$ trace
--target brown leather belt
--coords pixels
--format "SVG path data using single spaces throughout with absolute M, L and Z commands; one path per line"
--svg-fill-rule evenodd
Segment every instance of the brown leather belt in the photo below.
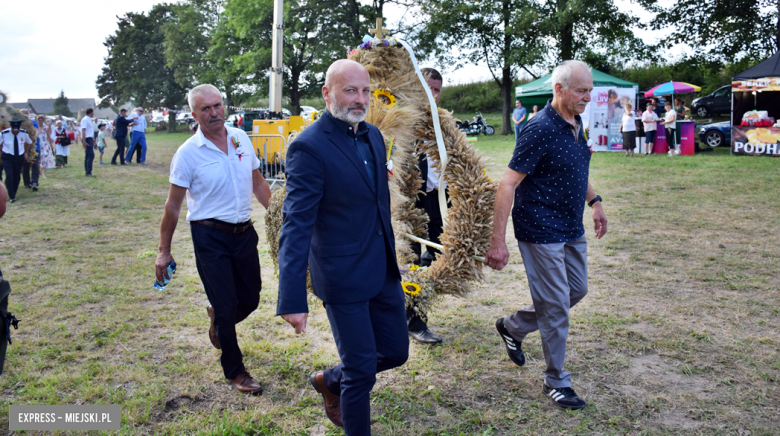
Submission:
M 231 233 L 238 234 L 243 233 L 253 227 L 253 221 L 249 221 L 244 225 L 239 224 L 235 226 L 224 225 L 210 220 L 200 220 L 196 221 L 191 221 L 192 224 L 197 224 L 215 228 L 219 230 L 226 231 Z

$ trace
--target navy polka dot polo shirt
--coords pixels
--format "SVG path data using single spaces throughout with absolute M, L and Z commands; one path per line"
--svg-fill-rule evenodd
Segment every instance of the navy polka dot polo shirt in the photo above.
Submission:
M 576 140 L 573 126 L 563 119 L 551 105 L 551 99 L 542 111 L 529 121 L 519 135 L 509 168 L 527 175 L 516 190 L 512 218 L 516 240 L 541 244 L 574 241 L 584 235 L 583 216 L 589 174 L 590 150 L 584 137 L 582 127 Z M 582 125 L 578 114 L 575 119 Z

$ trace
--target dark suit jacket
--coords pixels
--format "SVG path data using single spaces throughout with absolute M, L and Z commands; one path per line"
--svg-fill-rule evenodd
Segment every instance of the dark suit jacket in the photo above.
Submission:
M 381 134 L 376 127 L 369 125 L 369 139 L 377 175 L 375 186 L 371 186 L 364 164 L 360 159 L 353 138 L 327 113 L 302 132 L 289 146 L 286 163 L 287 193 L 283 208 L 283 221 L 279 245 L 279 290 L 277 314 L 309 312 L 306 297 L 306 270 L 310 267 L 312 283 L 315 294 L 326 303 L 339 304 L 370 300 L 381 290 L 387 273 L 400 277 L 395 256 L 394 236 L 391 225 L 390 200 L 386 168 L 386 151 Z
M 115 127 L 116 131 L 115 137 L 126 137 L 128 134 L 128 125 L 132 122 L 125 117 L 120 115 L 116 119 Z

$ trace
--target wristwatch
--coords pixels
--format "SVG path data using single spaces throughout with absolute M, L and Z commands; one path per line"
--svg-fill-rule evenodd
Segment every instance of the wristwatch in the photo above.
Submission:
M 597 202 L 603 201 L 601 200 L 603 199 L 599 196 L 601 195 L 597 195 L 594 199 L 588 202 L 588 206 L 591 207 Z

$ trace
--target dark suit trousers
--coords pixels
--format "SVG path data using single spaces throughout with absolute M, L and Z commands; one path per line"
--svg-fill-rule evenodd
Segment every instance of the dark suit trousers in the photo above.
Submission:
M 9 199 L 15 199 L 19 184 L 21 180 L 21 176 L 24 159 L 23 155 L 16 156 L 8 153 L 2 153 L 2 158 L 5 175 L 5 184 Z
M 33 185 L 33 184 L 37 186 L 39 182 L 39 165 L 40 153 L 35 158 L 34 162 L 28 162 L 25 160 L 23 164 L 22 176 L 25 187 L 29 187 Z
M 209 301 L 214 309 L 214 322 L 222 353 L 220 361 L 226 378 L 233 379 L 244 371 L 243 358 L 237 342 L 235 325 L 248 317 L 258 306 L 261 287 L 261 274 L 257 248 L 258 236 L 253 227 L 243 233 L 237 234 L 202 225 L 191 223 L 191 231 L 197 268 Z M 211 220 L 230 226 L 237 225 Z
M 126 141 L 126 136 L 118 136 L 115 138 L 117 143 L 117 148 L 112 158 L 111 163 L 116 164 L 117 157 L 119 157 L 121 164 L 125 164 L 125 154 L 124 156 Z
M 324 380 L 329 390 L 337 396 L 340 392 L 342 417 L 346 436 L 359 436 L 370 435 L 370 403 L 369 394 L 376 381 L 376 373 L 397 367 L 405 363 L 408 357 L 409 343 L 405 320 L 403 291 L 396 276 L 388 273 L 383 288 L 378 295 L 370 300 L 346 304 L 324 304 L 342 363 L 324 372 Z

